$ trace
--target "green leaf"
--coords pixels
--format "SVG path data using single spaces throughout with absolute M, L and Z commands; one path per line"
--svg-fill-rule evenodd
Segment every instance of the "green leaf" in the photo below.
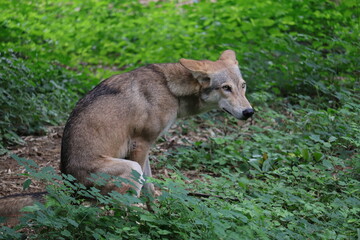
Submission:
M 328 148 L 332 147 L 331 146 L 331 144 L 327 142 L 324 142 L 323 145 Z
M 152 215 L 141 215 L 141 217 L 140 217 L 142 221 L 152 222 L 156 222 L 156 218 Z
M 303 148 L 302 150 L 301 148 L 301 154 L 303 159 L 307 161 L 311 161 L 312 159 L 311 155 L 310 154 L 308 149 L 307 148 Z
M 159 233 L 161 235 L 167 235 L 172 234 L 172 232 L 165 230 L 158 230 L 157 233 Z
M 316 161 L 320 161 L 324 156 L 322 153 L 318 152 L 314 152 L 313 155 L 313 156 L 315 160 Z
M 32 182 L 32 180 L 31 179 L 27 179 L 23 184 L 23 190 L 24 190 L 28 189 Z
M 67 230 L 63 230 L 62 232 L 61 230 L 61 235 L 62 235 L 66 237 L 70 237 L 73 235 Z
M 322 162 L 323 166 L 327 168 L 328 169 L 333 169 L 333 167 L 332 163 L 328 160 L 323 160 Z
M 320 135 L 313 135 L 315 134 L 309 136 L 310 138 L 311 139 L 316 142 L 318 142 L 323 143 L 324 141 L 320 139 Z
M 41 210 L 41 209 L 38 205 L 34 204 L 36 205 L 28 206 L 25 207 L 20 211 L 25 212 L 35 212 Z
M 79 225 L 75 220 L 68 218 L 67 217 L 67 222 L 74 226 L 74 227 L 78 227 Z

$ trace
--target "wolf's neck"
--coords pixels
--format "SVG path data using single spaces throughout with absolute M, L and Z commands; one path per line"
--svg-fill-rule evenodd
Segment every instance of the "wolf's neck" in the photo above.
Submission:
M 167 63 L 163 64 L 154 64 L 154 66 L 160 70 L 164 74 L 167 81 L 167 84 L 170 90 L 176 97 L 193 96 L 198 95 L 200 91 L 200 85 L 198 81 L 193 77 L 189 70 L 188 70 L 179 63 Z
M 179 63 L 169 63 L 165 64 L 154 64 L 155 69 L 156 68 L 164 74 L 167 81 L 168 87 L 172 93 L 179 101 L 178 111 L 177 117 L 180 118 L 195 115 L 209 110 L 215 107 L 211 106 L 211 108 L 207 108 L 204 103 L 201 99 L 201 93 L 200 95 L 201 87 L 200 83 L 193 77 L 189 70 L 188 70 Z
M 152 68 L 163 73 L 166 79 L 168 88 L 172 93 L 178 100 L 179 104 L 177 112 L 177 118 L 181 118 L 198 114 L 202 112 L 210 110 L 206 108 L 200 96 L 201 86 L 199 83 L 188 70 L 179 63 L 167 63 L 165 64 L 153 64 Z

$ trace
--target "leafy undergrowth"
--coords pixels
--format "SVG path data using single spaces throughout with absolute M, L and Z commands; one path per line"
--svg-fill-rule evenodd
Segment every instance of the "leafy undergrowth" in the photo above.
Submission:
M 215 112 L 205 114 L 200 117 L 179 121 L 176 128 L 159 140 L 159 145 L 170 141 L 171 150 L 153 160 L 156 169 L 170 169 L 162 178 L 152 179 L 163 192 L 152 204 L 155 214 L 138 207 L 145 203 L 145 198 L 137 199 L 129 195 L 114 195 L 110 198 L 99 195 L 96 189 L 77 193 L 96 199 L 101 206 L 84 204 L 73 196 L 74 186 L 66 180 L 61 184 L 53 184 L 61 178 L 47 168 L 40 170 L 30 162 L 17 158 L 23 165 L 28 165 L 29 176 L 49 182 L 49 197 L 47 202 L 28 208 L 29 212 L 17 227 L 0 229 L 2 239 L 20 239 L 22 232 L 32 239 L 355 239 L 360 237 L 360 175 L 360 148 L 359 49 L 359 4 L 354 0 L 332 1 L 320 0 L 280 1 L 203 1 L 190 5 L 178 5 L 174 2 L 162 2 L 143 5 L 135 1 L 117 2 L 105 0 L 84 2 L 79 0 L 70 2 L 56 1 L 13 1 L 1 2 L 0 29 L 0 55 L 1 105 L 0 126 L 2 146 L 18 142 L 17 134 L 37 132 L 46 124 L 55 124 L 62 121 L 78 97 L 102 78 L 149 63 L 158 62 L 175 62 L 181 57 L 215 60 L 221 50 L 234 49 L 249 87 L 248 97 L 257 112 L 249 123 L 240 123 L 231 117 Z M 205 194 L 208 198 L 188 197 L 188 191 Z M 181 171 L 191 171 L 191 175 L 184 176 Z M 189 132 L 198 138 L 188 138 Z
M 206 141 L 197 141 L 170 151 L 158 165 L 170 168 L 197 170 L 199 177 L 197 181 L 179 175 L 181 179 L 187 183 L 185 186 L 192 191 L 222 197 L 228 201 L 215 198 L 206 201 L 207 206 L 217 206 L 219 211 L 224 208 L 235 214 L 240 213 L 235 231 L 231 226 L 232 220 L 219 220 L 227 226 L 224 239 L 237 239 L 236 234 L 242 239 L 302 239 L 306 237 L 310 239 L 350 239 L 359 236 L 360 190 L 360 155 L 358 151 L 360 144 L 360 121 L 358 117 L 360 100 L 356 94 L 349 92 L 339 92 L 339 107 L 335 109 L 326 104 L 322 105 L 315 99 L 304 96 L 296 96 L 308 100 L 293 106 L 287 101 L 270 100 L 272 95 L 255 93 L 250 96 L 253 103 L 268 102 L 258 107 L 252 125 L 245 125 L 243 129 L 231 124 L 231 120 L 220 116 L 217 120 L 228 124 L 215 123 L 207 125 L 217 129 L 216 136 Z M 211 121 L 214 117 L 204 116 L 204 120 Z M 247 231 L 241 228 L 245 224 Z M 234 203 L 234 198 L 240 201 Z
M 39 61 L 24 60 L 24 57 L 10 50 L 4 52 L 0 52 L 0 102 L 1 106 L 0 113 L 0 154 L 6 153 L 5 146 L 9 144 L 21 144 L 23 140 L 17 135 L 36 134 L 44 134 L 46 125 L 55 125 L 60 124 L 67 115 L 75 101 L 78 91 L 75 86 L 80 81 L 62 69 L 62 68 Z

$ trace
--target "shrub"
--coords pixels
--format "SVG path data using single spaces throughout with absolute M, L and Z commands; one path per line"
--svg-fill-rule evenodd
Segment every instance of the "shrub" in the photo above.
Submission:
M 75 100 L 78 96 L 78 91 L 76 88 L 78 81 L 65 72 L 62 68 L 39 61 L 27 60 L 25 56 L 9 50 L 10 51 L 0 52 L 0 81 L 1 85 L 0 90 L 0 105 L 2 106 L 0 110 L 0 129 L 1 143 L 0 148 L 5 144 L 21 143 L 22 141 L 17 134 L 38 134 L 44 132 L 44 126 L 58 124 L 64 120 L 67 114 L 73 105 Z

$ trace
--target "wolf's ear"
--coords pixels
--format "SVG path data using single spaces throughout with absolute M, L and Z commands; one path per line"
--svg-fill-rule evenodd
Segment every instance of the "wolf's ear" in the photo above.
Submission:
M 234 51 L 230 50 L 225 50 L 221 55 L 219 59 L 220 60 L 228 61 L 232 61 L 234 64 L 238 65 L 238 61 L 236 59 L 236 55 Z
M 186 68 L 192 72 L 196 72 L 204 74 L 207 72 L 207 67 L 205 63 L 205 62 L 195 60 L 185 59 L 183 58 L 179 60 L 182 65 Z
M 182 66 L 183 66 L 190 71 L 194 78 L 198 80 L 198 81 L 201 85 L 206 86 L 210 85 L 210 79 L 208 76 L 208 67 L 207 62 L 194 60 L 184 59 L 183 58 L 179 60 Z

